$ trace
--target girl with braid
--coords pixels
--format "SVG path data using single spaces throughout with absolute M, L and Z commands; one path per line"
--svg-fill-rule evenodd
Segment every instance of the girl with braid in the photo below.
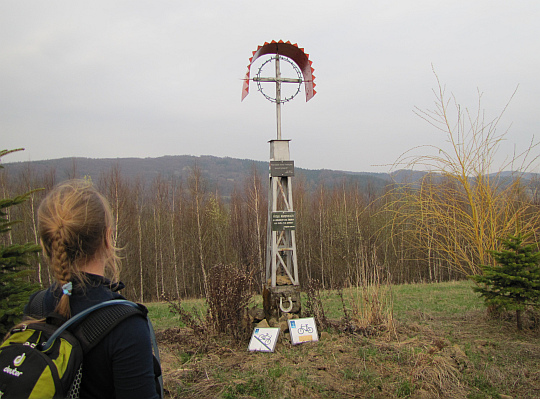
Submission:
M 55 280 L 51 287 L 46 290 L 43 298 L 42 311 L 44 315 L 55 312 L 67 319 L 98 303 L 113 299 L 124 299 L 117 291 L 125 287 L 120 283 L 114 283 L 118 277 L 118 255 L 112 239 L 113 217 L 108 201 L 86 180 L 71 180 L 56 186 L 45 198 L 38 209 L 38 228 L 42 246 Z M 130 398 L 159 398 L 155 384 L 151 341 L 146 319 L 134 315 L 122 321 L 84 357 L 80 398 Z

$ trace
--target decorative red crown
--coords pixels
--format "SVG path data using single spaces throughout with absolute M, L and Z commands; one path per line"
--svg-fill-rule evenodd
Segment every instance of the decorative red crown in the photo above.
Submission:
M 262 55 L 271 54 L 278 54 L 292 59 L 298 66 L 302 72 L 305 85 L 306 98 L 306 102 L 310 100 L 317 92 L 313 88 L 317 85 L 314 83 L 315 77 L 313 74 L 314 70 L 312 66 L 312 61 L 309 60 L 309 54 L 305 53 L 303 48 L 299 48 L 297 44 L 293 44 L 289 41 L 285 42 L 281 40 L 279 41 L 265 42 L 263 46 L 258 46 L 257 50 L 253 51 L 253 55 L 249 60 L 247 72 L 243 81 L 242 94 L 242 100 L 249 94 L 250 72 L 250 68 L 254 61 Z

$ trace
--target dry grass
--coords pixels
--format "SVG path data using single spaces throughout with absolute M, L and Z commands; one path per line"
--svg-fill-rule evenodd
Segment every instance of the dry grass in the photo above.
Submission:
M 530 329 L 518 332 L 512 319 L 487 319 L 485 311 L 473 307 L 469 310 L 458 311 L 454 308 L 463 296 L 461 290 L 467 288 L 466 283 L 458 284 L 448 283 L 430 286 L 422 285 L 394 289 L 397 315 L 394 319 L 395 333 L 391 338 L 385 332 L 368 336 L 331 329 L 322 330 L 320 342 L 294 346 L 284 339 L 280 340 L 274 353 L 247 352 L 247 342 L 237 344 L 227 337 L 196 333 L 190 328 L 170 328 L 159 332 L 158 336 L 162 351 L 165 386 L 169 398 L 417 398 L 495 398 L 506 395 L 516 398 L 540 398 L 540 330 Z M 409 292 L 418 294 L 423 306 L 418 306 L 408 298 Z M 437 307 L 440 302 L 451 302 L 452 292 L 457 297 L 454 306 Z M 472 306 L 468 303 L 462 303 L 463 310 Z

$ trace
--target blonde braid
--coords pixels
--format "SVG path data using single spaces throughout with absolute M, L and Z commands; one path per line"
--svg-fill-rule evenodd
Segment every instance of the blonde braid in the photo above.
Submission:
M 51 266 L 57 282 L 62 286 L 71 281 L 71 266 L 66 246 L 66 243 L 62 229 L 62 225 L 55 234 L 51 242 L 52 255 L 51 262 Z M 55 312 L 67 318 L 70 318 L 71 314 L 69 299 L 69 295 L 62 295 L 56 307 Z

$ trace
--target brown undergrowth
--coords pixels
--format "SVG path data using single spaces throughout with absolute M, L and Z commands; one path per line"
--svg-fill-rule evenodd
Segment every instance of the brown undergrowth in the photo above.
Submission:
M 158 337 L 162 351 L 165 388 L 169 398 L 434 398 L 498 398 L 505 395 L 515 398 L 537 398 L 540 394 L 540 349 L 538 345 L 538 332 L 530 332 L 528 336 L 516 335 L 511 322 L 494 323 L 478 315 L 444 319 L 433 318 L 427 322 L 419 318 L 406 323 L 396 322 L 395 340 L 375 335 L 369 337 L 353 333 L 323 332 L 319 342 L 294 346 L 284 339 L 279 341 L 274 353 L 247 352 L 247 343 L 240 344 L 221 336 L 198 334 L 191 328 L 175 328 L 159 332 Z M 491 337 L 487 341 L 484 337 L 487 333 Z
M 463 296 L 458 286 L 434 286 L 422 291 L 426 287 L 413 287 L 423 293 L 420 300 L 425 306 L 417 307 L 418 301 L 406 298 L 403 288 L 399 297 L 408 304 L 400 303 L 399 318 L 394 318 L 391 287 L 361 287 L 357 290 L 338 291 L 342 308 L 341 319 L 329 319 L 323 305 L 330 302 L 314 280 L 307 285 L 307 303 L 303 311 L 316 318 L 320 336 L 320 341 L 294 346 L 282 333 L 273 353 L 248 352 L 248 339 L 240 340 L 230 335 L 219 334 L 215 329 L 199 329 L 196 324 L 190 328 L 171 328 L 157 332 L 162 354 L 165 388 L 168 398 L 413 398 L 417 399 L 436 398 L 478 399 L 499 398 L 540 398 L 540 331 L 532 322 L 527 330 L 519 332 L 514 328 L 515 322 L 508 316 L 495 319 L 483 310 L 452 311 L 446 295 L 451 290 Z

